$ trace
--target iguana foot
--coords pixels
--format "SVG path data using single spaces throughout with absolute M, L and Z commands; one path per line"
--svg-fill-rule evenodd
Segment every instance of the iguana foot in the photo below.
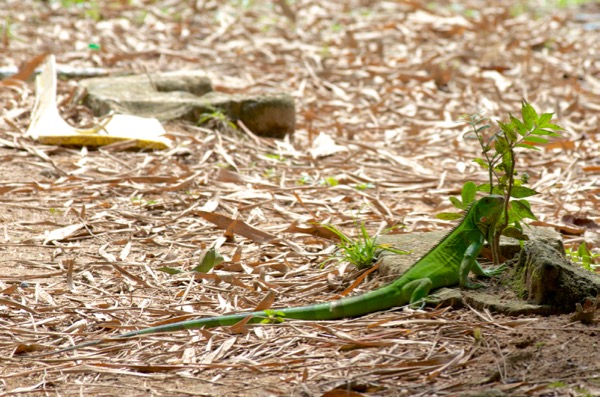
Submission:
M 459 286 L 463 289 L 477 289 L 485 287 L 485 285 L 480 283 L 476 283 L 466 282 L 464 283 L 463 283 Z
M 507 266 L 503 264 L 497 267 L 484 270 L 484 276 L 489 277 L 497 275 L 503 273 L 507 268 Z
M 426 297 L 415 302 L 409 304 L 409 308 L 413 310 L 423 310 L 425 307 L 427 302 L 426 301 Z

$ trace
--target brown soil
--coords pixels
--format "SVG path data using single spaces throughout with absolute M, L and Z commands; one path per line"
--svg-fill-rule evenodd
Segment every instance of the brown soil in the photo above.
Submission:
M 540 152 L 521 154 L 518 167 L 530 174 L 533 187 L 542 194 L 531 200 L 541 224 L 562 227 L 564 215 L 599 223 L 600 142 L 598 124 L 600 67 L 598 31 L 586 30 L 577 15 L 599 12 L 595 5 L 570 10 L 517 9 L 511 1 L 482 7 L 479 1 L 455 3 L 296 0 L 288 10 L 282 1 L 134 1 L 76 2 L 9 0 L 0 12 L 3 23 L 2 66 L 18 65 L 45 51 L 56 54 L 58 63 L 85 71 L 97 66 L 116 73 L 202 68 L 210 72 L 219 91 L 258 93 L 286 90 L 296 98 L 298 130 L 287 142 L 258 138 L 240 131 L 220 131 L 179 122 L 165 125 L 177 147 L 163 152 L 121 151 L 118 147 L 93 150 L 44 146 L 24 136 L 35 94 L 32 81 L 0 87 L 0 223 L 0 374 L 2 395 L 311 396 L 432 396 L 463 395 L 600 396 L 600 326 L 570 322 L 568 316 L 514 318 L 470 309 L 393 310 L 360 318 L 326 322 L 296 321 L 234 329 L 198 330 L 151 336 L 52 356 L 36 357 L 43 352 L 176 319 L 252 309 L 275 293 L 272 308 L 331 301 L 359 276 L 351 267 L 329 260 L 333 242 L 301 231 L 315 222 L 328 222 L 353 235 L 356 217 L 372 232 L 404 224 L 398 233 L 446 228 L 451 224 L 434 219 L 434 214 L 449 209 L 448 196 L 457 195 L 464 180 L 484 181 L 485 175 L 469 161 L 478 154 L 475 145 L 461 139 L 463 127 L 452 123 L 460 114 L 484 107 L 496 119 L 518 111 L 523 96 L 543 112 L 553 111 L 566 132 Z M 76 78 L 64 78 L 59 85 L 60 114 L 76 123 L 90 121 L 86 108 L 70 101 Z M 227 260 L 207 275 L 167 274 L 158 268 L 193 269 L 204 251 L 215 244 Z M 344 149 L 323 157 L 310 155 L 314 139 L 323 131 Z M 216 226 L 201 210 L 217 213 L 255 227 L 242 233 Z M 593 228 L 570 226 L 566 246 L 599 240 Z M 387 281 L 375 273 L 352 292 L 370 291 Z M 102 45 L 100 52 L 86 47 L 90 42 Z M 266 233 L 279 239 L 264 243 Z

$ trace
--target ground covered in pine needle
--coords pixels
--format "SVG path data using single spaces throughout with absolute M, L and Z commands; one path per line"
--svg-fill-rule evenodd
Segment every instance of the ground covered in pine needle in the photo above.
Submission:
M 354 267 L 331 260 L 335 243 L 316 234 L 314 224 L 329 223 L 354 236 L 358 220 L 373 234 L 393 227 L 394 233 L 448 229 L 453 223 L 435 219 L 435 213 L 452 210 L 448 197 L 458 195 L 464 181 L 486 182 L 486 173 L 470 160 L 478 156 L 476 142 L 462 139 L 466 127 L 455 122 L 461 114 L 482 111 L 494 120 L 508 120 L 508 113 L 518 114 L 523 97 L 541 112 L 552 112 L 565 131 L 539 152 L 519 153 L 517 168 L 530 174 L 530 185 L 541 194 L 530 199 L 539 224 L 562 230 L 567 248 L 587 241 L 598 253 L 600 213 L 600 34 L 593 14 L 600 13 L 598 3 L 565 9 L 532 2 L 428 1 L 174 1 L 63 1 L 5 0 L 0 12 L 2 65 L 7 73 L 45 53 L 55 53 L 59 67 L 69 66 L 79 74 L 62 76 L 58 90 L 61 115 L 75 125 L 90 123 L 90 112 L 76 100 L 77 78 L 102 72 L 118 74 L 191 69 L 206 70 L 219 92 L 254 94 L 284 92 L 294 96 L 297 112 L 296 133 L 283 140 L 265 138 L 217 123 L 199 126 L 178 121 L 164 124 L 175 146 L 165 151 L 134 151 L 119 145 L 99 149 L 47 146 L 25 137 L 35 96 L 32 80 L 0 85 L 0 391 L 1 395 L 252 396 L 424 396 L 475 395 L 600 396 L 600 326 L 569 322 L 569 316 L 511 317 L 470 309 L 391 310 L 339 321 L 287 321 L 279 324 L 199 330 L 149 336 L 52 356 L 36 357 L 40 353 L 153 325 L 259 307 L 287 307 L 333 300 L 361 275 Z M 207 274 L 190 272 L 209 247 L 216 247 L 226 260 Z M 390 281 L 374 272 L 351 292 L 370 291 Z M 186 271 L 175 275 L 159 270 L 165 266 Z

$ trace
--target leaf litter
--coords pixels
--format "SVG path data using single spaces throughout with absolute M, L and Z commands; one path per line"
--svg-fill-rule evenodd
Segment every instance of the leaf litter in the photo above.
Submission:
M 334 395 L 339 390 L 356 395 L 450 395 L 494 389 L 507 394 L 549 395 L 553 383 L 559 395 L 581 388 L 597 394 L 600 358 L 589 348 L 599 329 L 569 322 L 568 316 L 515 318 L 474 311 L 439 309 L 416 312 L 395 310 L 331 322 L 287 322 L 271 325 L 232 327 L 149 336 L 47 358 L 32 358 L 34 353 L 181 319 L 260 307 L 276 308 L 327 301 L 348 291 L 359 294 L 388 282 L 374 272 L 355 285 L 361 273 L 328 260 L 333 243 L 317 224 L 330 223 L 352 236 L 358 220 L 373 234 L 382 227 L 403 226 L 395 232 L 427 231 L 450 227 L 432 215 L 449 208 L 448 196 L 458 195 L 463 182 L 485 178 L 470 159 L 476 157 L 476 147 L 463 140 L 458 115 L 484 110 L 495 119 L 516 111 L 523 96 L 544 111 L 552 111 L 567 131 L 535 157 L 526 152 L 519 158 L 541 195 L 531 200 L 542 224 L 570 231 L 573 216 L 600 223 L 598 110 L 600 102 L 598 31 L 578 17 L 599 11 L 593 3 L 570 9 L 517 6 L 511 1 L 488 6 L 476 1 L 456 3 L 346 1 L 246 2 L 133 2 L 90 2 L 78 7 L 64 3 L 10 0 L 0 14 L 4 22 L 3 65 L 20 72 L 0 85 L 1 232 L 0 341 L 3 351 L 3 394 L 39 393 L 147 395 L 147 386 L 157 395 Z M 102 70 L 113 73 L 187 69 L 206 69 L 219 91 L 256 94 L 287 90 L 297 101 L 297 130 L 293 137 L 278 142 L 255 135 L 242 126 L 236 131 L 219 131 L 182 122 L 164 124 L 176 147 L 162 152 L 133 151 L 123 142 L 96 150 L 41 145 L 25 137 L 35 96 L 31 73 L 48 50 L 57 55 L 59 75 L 67 66 L 78 73 L 58 81 L 58 100 L 64 118 L 84 128 L 90 113 L 78 103 L 69 103 L 76 78 Z M 207 273 L 190 274 L 203 254 L 217 243 L 224 260 Z M 565 244 L 577 247 L 583 235 L 598 247 L 597 229 L 565 235 Z M 184 273 L 165 274 L 160 267 L 179 269 Z

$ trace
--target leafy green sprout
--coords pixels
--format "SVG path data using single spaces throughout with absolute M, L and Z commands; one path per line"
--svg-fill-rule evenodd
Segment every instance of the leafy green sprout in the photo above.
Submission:
M 260 321 L 261 324 L 280 323 L 284 322 L 285 320 L 285 314 L 284 312 L 275 310 L 267 309 L 268 310 L 264 310 L 264 311 L 267 316 L 267 317 Z
M 326 177 L 321 180 L 320 183 L 321 185 L 325 185 L 333 187 L 339 185 L 339 180 L 338 182 L 337 178 L 333 177 L 329 176 L 331 177 Z
M 274 178 L 277 176 L 277 170 L 274 168 L 269 168 L 264 170 L 263 176 L 269 179 Z
M 530 208 L 530 203 L 525 198 L 539 193 L 523 185 L 529 182 L 529 176 L 526 172 L 519 174 L 516 169 L 516 149 L 540 151 L 535 145 L 549 143 L 548 137 L 556 137 L 561 135 L 556 132 L 564 129 L 550 122 L 554 113 L 544 113 L 540 115 L 527 101 L 523 100 L 521 104 L 521 120 L 509 113 L 509 121 L 505 122 L 497 121 L 500 130 L 491 134 L 485 134 L 491 125 L 484 122 L 488 119 L 481 117 L 481 112 L 471 115 L 464 115 L 459 117 L 471 126 L 471 131 L 464 134 L 463 138 L 477 140 L 480 146 L 482 156 L 472 160 L 488 172 L 488 183 L 477 185 L 472 182 L 466 182 L 461 191 L 462 201 L 452 197 L 451 202 L 460 209 L 466 209 L 471 202 L 475 200 L 475 195 L 477 191 L 493 194 L 499 194 L 505 197 L 503 214 L 496 228 L 488 238 L 492 246 L 492 254 L 495 264 L 499 264 L 499 240 L 502 233 L 522 240 L 526 238 L 522 233 L 521 221 L 526 218 L 536 219 Z M 516 200 L 510 201 L 510 196 Z
M 279 154 L 269 153 L 270 154 L 265 154 L 265 157 L 276 160 L 281 161 L 286 161 L 285 157 Z
M 556 381 L 549 384 L 548 387 L 553 388 L 561 388 L 569 386 L 564 382 L 560 381 Z
M 374 184 L 369 182 L 364 182 L 366 183 L 363 183 L 355 185 L 355 189 L 362 191 L 369 189 L 373 189 L 375 186 Z
M 53 216 L 59 216 L 63 214 L 63 211 L 59 209 L 53 207 L 49 209 L 50 214 Z
M 600 253 L 594 253 L 589 250 L 585 242 L 581 242 L 576 251 L 569 247 L 565 249 L 566 253 L 570 260 L 575 263 L 587 270 L 594 272 L 598 269 L 600 269 L 600 263 L 595 263 L 600 261 Z
M 216 128 L 220 128 L 232 130 L 237 130 L 237 127 L 221 109 L 216 108 L 212 106 L 208 106 L 211 112 L 202 113 L 199 118 L 197 123 L 198 125 L 207 124 L 212 124 L 212 126 Z
M 296 184 L 301 185 L 306 185 L 312 182 L 313 180 L 313 178 L 308 175 L 302 175 L 296 182 Z
M 132 197 L 131 200 L 132 203 L 135 204 L 143 206 L 149 206 L 154 205 L 158 203 L 158 201 L 153 199 L 145 200 L 140 196 L 135 196 L 137 197 Z
M 172 275 L 186 273 L 208 273 L 216 266 L 225 261 L 225 259 L 215 247 L 211 247 L 202 254 L 198 261 L 198 265 L 189 271 L 183 271 L 183 270 L 165 266 L 159 268 L 158 270 L 166 273 Z
M 370 237 L 363 221 L 359 225 L 357 222 L 358 237 L 354 238 L 349 237 L 335 226 L 326 224 L 321 225 L 336 235 L 339 239 L 338 248 L 339 246 L 338 258 L 332 258 L 341 261 L 346 261 L 350 263 L 360 270 L 370 268 L 374 263 L 377 257 L 381 251 L 388 251 L 397 254 L 408 254 L 409 252 L 396 249 L 386 244 L 380 244 L 376 242 L 376 237 Z

